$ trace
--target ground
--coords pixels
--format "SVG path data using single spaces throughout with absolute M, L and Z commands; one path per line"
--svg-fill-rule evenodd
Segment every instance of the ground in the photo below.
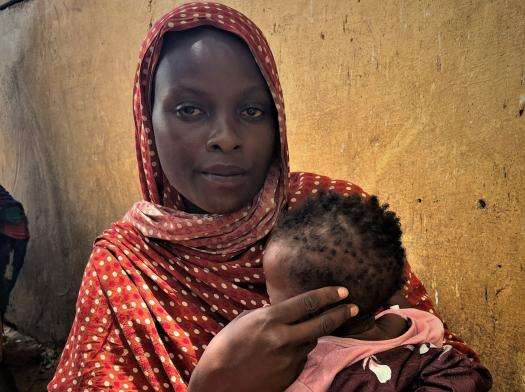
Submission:
M 5 392 L 37 392 L 46 391 L 47 384 L 53 375 L 60 350 L 58 347 L 45 347 L 33 339 L 18 332 L 13 325 L 6 325 L 4 328 L 4 340 L 2 358 L 0 365 L 0 391 Z

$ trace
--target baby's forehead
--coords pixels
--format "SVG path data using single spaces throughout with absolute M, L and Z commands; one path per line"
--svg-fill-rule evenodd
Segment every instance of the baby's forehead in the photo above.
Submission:
M 276 261 L 280 256 L 283 252 L 287 251 L 287 246 L 282 242 L 284 241 L 270 239 L 270 240 L 267 244 L 266 248 L 264 249 L 263 260 L 265 265 L 272 262 Z
M 277 271 L 284 272 L 295 264 L 300 262 L 299 258 L 303 258 L 310 263 L 318 264 L 319 261 L 323 259 L 323 255 L 318 252 L 308 250 L 304 248 L 302 243 L 296 240 L 279 238 L 279 239 L 270 240 L 264 252 L 263 259 L 263 266 L 266 270 L 271 269 Z
M 294 255 L 295 251 L 293 245 L 281 239 L 273 240 L 271 239 L 268 243 L 265 249 L 263 257 L 263 267 L 268 268 L 272 268 L 282 266 L 282 263 Z
M 328 233 L 324 233 L 328 235 L 322 237 L 318 244 L 309 244 L 303 241 L 291 238 L 284 238 L 280 236 L 276 239 L 270 239 L 264 252 L 263 261 L 263 266 L 270 268 L 278 268 L 282 271 L 298 263 L 320 266 L 327 264 L 334 266 L 342 266 L 352 262 L 356 255 L 354 251 L 356 243 L 354 239 L 352 243 L 352 250 L 345 249 L 349 243 L 332 238 Z M 348 237 L 346 240 L 351 241 Z

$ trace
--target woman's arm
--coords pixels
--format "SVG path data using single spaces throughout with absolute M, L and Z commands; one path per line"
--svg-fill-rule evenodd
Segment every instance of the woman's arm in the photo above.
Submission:
M 354 305 L 341 305 L 331 309 L 316 317 L 299 323 L 307 316 L 313 314 L 329 305 L 339 302 L 348 295 L 348 289 L 332 287 L 326 287 L 302 294 L 275 305 L 258 309 L 234 320 L 229 324 L 211 341 L 192 374 L 189 386 L 190 392 L 215 391 L 281 391 L 291 384 L 302 370 L 309 351 L 315 346 L 317 338 L 328 334 L 358 312 Z

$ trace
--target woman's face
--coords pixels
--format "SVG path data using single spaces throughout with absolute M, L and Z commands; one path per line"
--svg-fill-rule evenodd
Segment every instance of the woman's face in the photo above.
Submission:
M 173 187 L 184 197 L 187 211 L 192 212 L 225 213 L 235 211 L 248 204 L 262 187 L 275 152 L 276 124 L 272 98 L 267 86 L 248 48 L 235 37 L 225 32 L 209 28 L 170 34 L 165 38 L 163 49 L 154 80 L 154 93 L 152 118 L 157 150 L 163 171 Z

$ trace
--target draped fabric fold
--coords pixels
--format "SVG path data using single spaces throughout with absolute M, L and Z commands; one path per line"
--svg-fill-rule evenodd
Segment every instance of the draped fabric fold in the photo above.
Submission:
M 342 194 L 363 193 L 361 188 L 351 183 L 309 173 L 290 173 L 283 98 L 274 58 L 262 33 L 248 18 L 227 6 L 211 3 L 191 3 L 176 7 L 152 26 L 141 47 L 133 94 L 136 146 L 140 182 L 144 200 L 135 204 L 122 220 L 114 224 L 95 241 L 94 248 L 84 274 L 78 298 L 75 319 L 55 375 L 47 387 L 52 391 L 137 391 L 184 391 L 192 371 L 209 342 L 220 329 L 244 310 L 261 307 L 268 302 L 261 260 L 267 237 L 283 209 L 290 208 L 322 189 L 333 190 Z M 168 32 L 190 29 L 202 25 L 212 26 L 235 34 L 248 45 L 270 89 L 278 116 L 280 154 L 270 168 L 264 185 L 251 204 L 229 215 L 185 213 L 181 196 L 170 184 L 163 172 L 155 146 L 155 138 L 151 123 L 150 101 L 153 78 L 162 45 L 162 36 Z M 431 309 L 431 302 L 420 297 L 427 294 L 415 276 L 407 270 L 411 277 L 404 292 L 413 302 L 420 301 L 420 308 Z M 418 298 L 411 298 L 412 289 L 416 290 Z

